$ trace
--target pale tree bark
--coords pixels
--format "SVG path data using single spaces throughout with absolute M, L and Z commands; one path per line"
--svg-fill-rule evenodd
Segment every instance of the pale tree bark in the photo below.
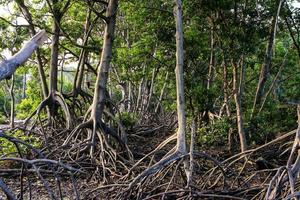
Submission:
M 184 72 L 183 68 L 184 62 L 183 36 L 183 32 L 182 11 L 182 4 L 181 0 L 176 0 L 176 5 L 174 11 L 175 20 L 176 24 L 176 67 L 175 71 L 176 77 L 176 82 L 177 104 L 177 111 L 178 121 L 177 142 L 177 151 L 181 153 L 186 153 L 186 120 L 185 107 L 184 86 Z
M 64 67 L 66 58 L 66 54 L 64 53 L 61 61 L 59 65 L 61 66 L 60 71 L 60 93 L 63 93 L 64 79 Z
M 153 69 L 152 74 L 151 83 L 148 97 L 147 101 L 147 105 L 145 110 L 147 113 L 150 106 L 152 100 L 152 96 L 154 92 L 154 87 L 155 79 L 157 75 L 158 71 L 158 68 L 157 67 Z
M 104 37 L 103 47 L 101 57 L 100 66 L 98 71 L 96 83 L 94 92 L 94 96 L 92 106 L 92 116 L 96 118 L 98 122 L 100 120 L 101 120 L 103 112 L 105 101 L 105 91 L 107 83 L 110 65 L 112 54 L 112 46 L 113 42 L 114 34 L 116 19 L 116 14 L 117 10 L 118 0 L 110 0 L 107 10 L 107 24 L 105 28 Z
M 26 90 L 27 86 L 26 88 L 27 80 L 27 74 L 28 73 L 24 72 L 22 84 L 22 99 L 25 99 L 26 97 Z
M 142 96 L 144 88 L 145 80 L 145 75 L 146 65 L 147 64 L 143 63 L 143 76 L 140 82 L 138 90 L 137 98 L 136 103 L 135 112 L 137 112 L 140 107 L 140 101 L 142 104 Z
M 244 125 L 242 108 L 241 103 L 241 91 L 242 85 L 238 83 L 238 65 L 241 69 L 241 76 L 242 76 L 244 68 L 243 65 L 244 65 L 243 61 L 242 57 L 239 63 L 234 63 L 234 61 L 232 61 L 233 69 L 233 91 L 236 108 L 237 125 L 238 129 L 238 133 L 239 135 L 241 152 L 243 152 L 247 150 L 246 134 L 245 135 Z
M 223 70 L 223 103 L 219 113 L 220 118 L 223 114 L 225 112 L 227 117 L 230 117 L 229 100 L 229 90 L 228 75 L 228 71 L 227 62 L 226 64 L 224 57 L 222 62 Z
M 11 100 L 10 113 L 10 127 L 13 128 L 15 127 L 15 122 L 14 124 L 15 118 L 15 100 L 14 89 L 15 79 L 15 75 L 13 74 L 11 80 L 11 82 L 10 86 L 8 82 L 6 79 L 6 83 L 8 88 L 7 88 L 9 92 Z
M 157 113 L 159 109 L 160 105 L 161 106 L 163 100 L 164 92 L 165 94 L 165 89 L 167 85 L 169 74 L 169 72 L 166 73 L 165 81 L 161 90 L 158 102 L 155 109 L 155 113 Z
M 156 172 L 167 166 L 171 163 L 181 158 L 182 156 L 187 154 L 186 143 L 186 118 L 185 109 L 184 86 L 184 78 L 183 76 L 184 72 L 183 68 L 184 60 L 183 37 L 182 9 L 182 4 L 181 0 L 175 0 L 174 14 L 176 25 L 176 67 L 175 72 L 176 76 L 177 108 L 178 123 L 178 127 L 176 135 L 177 142 L 176 147 L 171 150 L 164 158 L 144 171 L 135 178 L 133 180 L 129 185 L 128 190 L 130 190 L 141 180 L 145 177 L 155 173 Z M 189 165 L 189 162 L 186 158 L 184 161 L 184 167 L 187 177 L 191 177 L 191 169 Z M 166 140 L 157 147 L 152 153 L 161 148 L 169 142 L 173 140 L 176 137 L 171 137 Z M 138 163 L 142 160 L 147 156 L 143 157 Z
M 120 104 L 120 111 L 125 112 L 123 111 L 127 111 L 128 107 L 128 92 L 127 83 L 123 81 L 120 81 L 118 85 L 118 89 L 119 87 L 121 91 L 121 97 L 122 95 L 121 99 L 118 104 Z
M 226 63 L 223 55 L 223 60 L 222 64 L 223 68 L 223 104 L 220 110 L 219 117 L 223 116 L 224 111 L 226 116 L 229 120 L 231 117 L 231 113 L 229 105 L 229 95 L 228 71 L 227 63 Z M 233 144 L 233 130 L 231 126 L 228 131 L 228 151 L 231 152 L 232 152 Z
M 133 88 L 131 81 L 129 81 L 128 84 L 128 104 L 127 111 L 130 112 L 132 111 L 133 100 L 132 102 L 133 98 L 132 91 L 132 86 Z
M 275 16 L 273 16 L 272 23 L 269 40 L 267 46 L 265 55 L 264 62 L 261 68 L 259 79 L 256 92 L 252 109 L 251 118 L 255 115 L 256 111 L 256 105 L 261 103 L 261 100 L 264 94 L 264 91 L 269 72 L 269 69 L 272 61 L 273 53 L 273 48 L 276 36 L 276 33 L 278 24 L 278 20 L 281 8 L 285 0 L 279 0 L 278 3 L 278 7 Z
M 46 32 L 44 31 L 40 31 L 26 43 L 25 43 L 23 47 L 20 51 L 10 58 L 1 62 L 0 65 L 0 80 L 6 79 L 11 77 L 18 67 L 23 64 L 26 60 L 28 60 L 37 48 L 39 46 L 43 44 L 43 43 L 47 38 Z
M 274 176 L 270 182 L 266 193 L 265 198 L 267 200 L 279 199 L 279 195 L 282 194 L 283 189 L 288 189 L 288 192 L 284 194 L 286 195 L 284 199 L 298 199 L 296 194 L 297 192 L 297 187 L 296 185 L 299 178 L 300 168 L 300 152 L 299 148 L 300 144 L 300 106 L 299 102 L 296 102 L 297 106 L 298 126 L 295 136 L 293 144 L 286 166 L 279 167 L 276 174 Z M 294 197 L 296 198 L 291 198 Z

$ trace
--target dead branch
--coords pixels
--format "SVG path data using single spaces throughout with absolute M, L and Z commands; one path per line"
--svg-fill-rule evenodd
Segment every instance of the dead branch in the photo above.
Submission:
M 26 43 L 24 45 L 22 49 L 16 54 L 10 58 L 1 62 L 0 65 L 0 80 L 6 79 L 12 76 L 12 75 L 16 70 L 16 69 L 30 58 L 33 53 L 38 47 L 38 46 L 42 45 L 45 40 L 47 40 L 47 35 L 45 31 L 46 30 L 43 30 L 39 32 L 34 36 Z

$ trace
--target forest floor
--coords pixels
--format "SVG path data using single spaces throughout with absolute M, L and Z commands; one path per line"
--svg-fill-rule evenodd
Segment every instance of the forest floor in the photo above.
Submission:
M 208 159 L 195 159 L 195 167 L 193 177 L 193 183 L 195 199 L 233 199 L 233 197 L 239 199 L 262 199 L 262 191 L 266 191 L 267 185 L 274 175 L 279 167 L 286 165 L 287 160 L 294 136 L 294 132 L 277 135 L 283 138 L 263 146 L 251 146 L 252 150 L 245 154 L 239 156 L 237 150 L 231 153 L 226 149 L 226 145 L 213 146 L 199 146 L 196 150 L 218 161 L 225 172 L 219 171 L 214 163 Z M 124 173 L 120 171 L 118 174 L 111 172 L 105 184 L 102 181 L 98 163 L 92 162 L 83 164 L 86 160 L 77 165 L 80 166 L 85 165 L 85 173 L 72 176 L 74 179 L 70 178 L 70 173 L 58 168 L 47 170 L 42 164 L 39 168 L 41 175 L 46 181 L 52 193 L 57 197 L 61 196 L 61 199 L 75 199 L 77 192 L 79 199 L 117 199 L 118 193 L 123 193 L 122 184 L 124 184 L 122 176 Z M 17 163 L 8 161 L 4 164 L 0 165 L 0 181 L 2 180 L 13 194 L 21 195 L 21 189 L 23 186 L 23 198 L 28 200 L 31 194 L 31 199 L 51 199 L 44 182 L 38 175 L 34 169 L 29 167 L 23 175 L 21 183 L 20 175 L 21 165 Z M 191 198 L 184 186 L 185 178 L 184 180 L 179 160 L 169 168 L 160 172 L 162 175 L 153 175 L 161 178 L 153 178 L 144 184 L 143 195 L 135 199 L 160 199 L 163 197 L 155 195 L 165 192 L 164 199 L 185 199 L 184 197 Z M 136 162 L 151 151 L 168 137 L 174 133 L 175 127 L 165 127 L 159 124 L 136 127 L 129 131 L 128 143 Z M 158 162 L 176 144 L 172 141 L 161 150 L 156 152 L 154 156 L 141 163 L 135 170 L 134 174 L 137 175 L 153 163 Z M 7 199 L 4 194 L 0 189 L 0 199 Z M 136 198 L 128 197 L 124 199 L 134 199 Z M 6 129 L 8 126 L 0 126 Z M 72 166 L 76 166 L 73 162 Z

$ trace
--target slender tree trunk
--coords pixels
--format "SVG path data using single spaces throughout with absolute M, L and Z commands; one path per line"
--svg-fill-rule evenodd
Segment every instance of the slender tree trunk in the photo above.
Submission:
M 57 86 L 58 66 L 59 45 L 60 29 L 60 18 L 58 13 L 53 13 L 54 17 L 53 17 L 54 19 L 52 31 L 53 32 L 52 41 L 51 52 L 50 71 L 50 84 L 49 82 L 50 87 L 50 91 L 53 92 L 57 91 L 58 87 Z
M 166 74 L 165 81 L 161 90 L 159 99 L 155 109 L 155 113 L 157 113 L 159 108 L 161 105 L 165 91 L 165 87 L 166 89 L 169 73 L 168 71 Z
M 118 3 L 118 0 L 110 0 L 108 6 L 106 13 L 107 20 L 106 23 L 107 23 L 105 28 L 104 37 L 103 47 L 101 57 L 100 66 L 98 71 L 96 83 L 94 93 L 91 115 L 97 122 L 101 122 L 102 117 L 105 103 L 106 96 L 105 93 L 110 65 L 110 63 L 112 55 L 112 46 L 114 35 L 115 26 L 116 20 L 116 15 Z
M 230 115 L 229 105 L 228 88 L 229 90 L 228 83 L 228 69 L 227 64 L 224 60 L 222 63 L 223 69 L 223 104 L 220 110 L 219 115 L 220 116 L 222 116 L 224 112 L 225 109 L 226 116 L 229 117 Z
M 279 0 L 278 3 L 278 8 L 275 16 L 273 17 L 271 29 L 270 31 L 270 35 L 267 47 L 263 65 L 262 65 L 261 69 L 258 83 L 256 92 L 252 109 L 251 118 L 255 115 L 256 111 L 256 105 L 261 103 L 261 100 L 263 96 L 266 82 L 268 77 L 270 65 L 271 65 L 273 53 L 273 48 L 276 36 L 277 26 L 279 16 L 282 5 L 285 0 Z
M 238 131 L 240 142 L 241 152 L 243 152 L 247 150 L 246 134 L 245 133 L 244 126 L 242 109 L 241 104 L 241 92 L 240 94 L 241 89 L 241 85 L 238 84 L 238 68 L 237 64 L 233 62 L 232 61 L 233 69 L 233 88 L 234 98 L 236 106 L 236 113 L 237 121 Z M 243 67 L 241 67 L 241 74 L 243 74 Z M 240 64 L 243 65 L 243 64 L 244 63 Z
M 78 66 L 77 69 L 74 81 L 74 87 L 73 91 L 77 90 L 81 90 L 83 79 L 84 77 L 85 65 L 88 55 L 88 53 L 86 49 L 84 48 L 82 48 L 80 53 Z M 91 9 L 89 8 L 85 23 L 85 27 L 84 32 L 83 41 L 82 45 L 84 46 L 87 45 L 89 36 L 90 34 L 90 23 L 91 13 Z
M 152 96 L 154 92 L 154 84 L 155 80 L 158 70 L 158 68 L 154 68 L 152 72 L 152 75 L 150 88 L 148 97 L 146 109 L 144 110 L 148 111 L 150 104 L 151 104 Z
M 210 33 L 211 33 L 210 36 L 210 53 L 209 68 L 207 84 L 207 89 L 210 89 L 212 82 L 214 74 L 215 66 L 215 44 L 214 31 L 214 27 L 212 27 Z
M 128 91 L 126 82 L 120 82 L 118 86 L 119 86 L 120 90 L 121 90 L 122 98 L 120 102 L 121 105 L 120 110 L 122 111 L 126 111 L 128 107 Z
M 61 62 L 61 66 L 60 77 L 60 93 L 63 93 L 64 77 L 64 68 L 65 58 L 65 54 L 64 54 Z
M 135 178 L 133 180 L 128 187 L 128 192 L 142 179 L 162 169 L 179 158 L 187 153 L 186 146 L 186 123 L 185 106 L 184 89 L 183 66 L 184 62 L 183 41 L 183 34 L 182 13 L 181 0 L 175 0 L 174 15 L 175 20 L 176 24 L 176 67 L 175 72 L 176 76 L 177 108 L 178 122 L 177 139 L 177 143 L 176 147 L 175 152 L 172 153 L 172 149 L 165 157 L 155 164 L 144 171 Z M 184 158 L 184 169 L 188 179 L 188 184 L 191 183 L 191 179 L 192 171 L 191 171 L 193 166 L 189 166 L 189 160 Z
M 12 75 L 11 84 L 9 90 L 10 95 L 11 99 L 11 105 L 10 120 L 10 127 L 13 128 L 15 127 L 15 122 L 14 124 L 15 118 L 15 100 L 14 89 L 15 79 L 15 75 Z
M 41 56 L 40 50 L 37 48 L 35 52 L 38 65 L 38 69 L 41 82 L 42 90 L 44 98 L 48 97 L 49 92 L 46 77 L 45 72 L 43 68 L 43 64 Z M 32 38 L 36 33 L 33 23 L 32 16 L 24 2 L 24 0 L 18 0 L 14 1 L 16 2 L 29 25 L 28 27 L 30 32 Z
M 137 99 L 136 103 L 135 112 L 137 112 L 140 106 L 140 102 L 142 101 L 142 95 L 144 86 L 145 78 L 145 73 L 146 65 L 144 62 L 143 66 L 144 64 L 143 69 L 143 76 L 141 80 L 139 85 Z
M 133 99 L 132 90 L 132 84 L 129 80 L 128 87 L 128 104 L 127 111 L 130 112 L 131 112 L 132 108 L 132 102 L 133 104 L 132 97 Z
M 232 118 L 231 117 L 231 114 L 229 106 L 228 89 L 229 89 L 228 84 L 228 69 L 227 64 L 224 59 L 222 63 L 223 67 L 223 89 L 224 101 L 221 109 L 220 112 L 219 116 L 222 116 L 225 108 L 225 112 L 228 119 Z M 233 130 L 231 126 L 228 131 L 228 151 L 231 152 L 232 152 L 233 146 Z
M 174 9 L 174 15 L 176 23 L 176 67 L 175 71 L 176 77 L 177 102 L 178 127 L 177 138 L 177 150 L 182 153 L 186 153 L 186 120 L 185 107 L 184 86 L 184 79 L 183 75 L 184 73 L 183 69 L 184 63 L 184 59 L 183 38 L 183 33 L 182 12 L 182 4 L 181 0 L 176 0 L 176 5 Z
M 147 99 L 149 98 L 147 98 L 149 95 L 150 89 L 148 83 L 149 85 L 149 81 L 146 77 L 144 83 L 142 86 L 141 104 L 140 111 L 139 113 L 141 114 L 142 113 L 145 111 L 146 103 L 147 105 Z

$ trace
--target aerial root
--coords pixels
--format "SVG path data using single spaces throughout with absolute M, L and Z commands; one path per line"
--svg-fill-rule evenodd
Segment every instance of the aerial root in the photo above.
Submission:
M 55 105 L 55 103 L 58 103 L 63 111 L 63 112 L 65 116 L 66 125 L 66 129 L 70 129 L 72 125 L 71 121 L 72 121 L 71 115 L 70 114 L 69 109 L 65 101 L 63 96 L 58 92 L 52 92 L 48 97 L 43 100 L 32 114 L 25 120 L 24 125 L 27 125 L 30 120 L 35 116 L 37 116 L 36 117 L 32 124 L 31 129 L 34 128 L 39 118 L 41 111 L 47 107 L 50 109 L 51 106 Z M 49 110 L 47 110 L 48 114 L 49 115 Z M 51 119 L 49 119 L 49 121 L 50 123 Z M 49 116 L 48 116 L 48 118 L 51 117 Z
M 102 122 L 98 122 L 95 118 L 91 118 L 86 121 L 80 124 L 68 135 L 63 144 L 63 148 L 70 147 L 68 153 L 71 157 L 73 153 L 77 158 L 79 154 L 86 152 L 86 150 L 89 150 L 90 159 L 91 158 L 95 161 L 97 166 L 101 166 L 101 171 L 99 171 L 103 179 L 103 182 L 108 182 L 109 176 L 106 174 L 112 174 L 117 175 L 117 166 L 121 166 L 121 167 L 128 171 L 126 164 L 122 163 L 122 160 L 132 161 L 133 157 L 127 145 L 122 140 L 117 133 L 116 133 Z M 127 153 L 127 159 L 123 158 L 121 154 L 117 152 L 118 150 L 118 146 L 122 147 L 123 152 Z M 79 142 L 86 144 L 84 148 L 83 146 L 75 144 Z M 115 145 L 117 144 L 111 140 L 113 138 L 119 145 Z M 77 152 L 73 149 L 77 147 Z M 74 152 L 70 153 L 70 148 Z M 111 138 L 108 136 L 113 136 Z
M 286 166 L 283 166 L 278 169 L 277 172 L 270 182 L 267 190 L 265 198 L 268 200 L 274 199 L 281 198 L 291 199 L 295 197 L 299 197 L 300 195 L 299 193 L 295 192 L 295 189 L 297 177 L 300 171 L 300 154 L 299 150 L 300 144 L 300 124 L 297 130 L 296 134 L 291 152 Z M 294 163 L 293 162 L 295 156 L 297 158 L 296 159 Z
M 11 175 L 17 172 L 19 177 L 20 189 L 16 196 L 9 188 L 9 184 L 17 184 L 14 182 L 8 181 L 8 185 L 5 181 L 5 178 L 0 178 L 0 189 L 2 189 L 6 195 L 8 199 L 23 199 L 25 192 L 29 192 L 29 199 L 32 199 L 32 178 L 31 174 L 35 173 L 37 178 L 41 181 L 46 191 L 51 199 L 58 199 L 57 195 L 63 198 L 63 195 L 60 187 L 61 183 L 61 176 L 71 176 L 72 180 L 74 174 L 78 174 L 85 173 L 80 169 L 78 169 L 66 164 L 62 161 L 58 161 L 49 159 L 43 154 L 41 150 L 37 149 L 31 145 L 22 140 L 7 135 L 0 130 L 0 138 L 3 138 L 12 143 L 16 147 L 19 157 L 10 157 L 0 156 L 0 162 L 8 162 L 19 163 L 22 165 L 15 165 L 21 168 L 17 171 L 11 170 Z M 26 158 L 26 156 L 21 149 L 21 147 L 25 147 L 25 148 L 33 151 L 37 155 L 34 155 L 35 159 L 30 158 Z M 80 197 L 76 183 L 75 179 L 72 183 L 74 194 L 75 199 L 80 199 Z M 49 175 L 53 176 L 57 186 L 56 186 L 52 184 L 44 178 L 44 172 L 48 177 Z M 28 187 L 24 186 L 26 178 L 28 183 Z M 68 173 L 63 173 L 64 170 Z M 53 187 L 57 187 L 57 191 L 55 188 Z M 55 192 L 58 191 L 58 194 Z
M 182 169 L 182 164 L 188 160 L 192 155 L 194 159 L 195 158 L 200 158 L 208 160 L 213 162 L 220 170 L 224 177 L 224 183 L 226 180 L 226 174 L 220 162 L 210 156 L 204 152 L 193 152 L 193 156 L 191 153 L 181 153 L 180 151 L 172 149 L 165 157 L 141 173 L 132 180 L 129 183 L 125 189 L 122 184 L 122 188 L 119 192 L 119 194 L 115 199 L 129 199 L 127 198 L 145 199 L 143 198 L 150 199 L 156 197 L 157 191 L 165 190 L 159 195 L 163 199 L 166 194 L 170 194 L 173 189 L 174 189 L 172 184 L 177 183 L 174 180 L 176 176 L 178 180 L 178 175 L 181 174 L 182 179 L 185 183 L 187 181 L 186 177 L 187 173 L 181 173 Z M 191 184 L 186 188 L 190 188 L 186 191 L 191 191 L 193 187 L 193 183 L 189 183 Z M 150 197 L 146 195 L 148 197 L 140 196 L 147 193 L 148 194 L 156 194 Z M 166 183 L 160 183 L 164 180 L 170 180 Z M 192 194 L 189 193 L 185 193 L 184 196 L 188 196 Z M 151 192 L 145 192 L 150 189 L 151 187 Z M 170 174 L 171 169 L 175 170 Z M 166 177 L 171 177 L 170 179 Z

